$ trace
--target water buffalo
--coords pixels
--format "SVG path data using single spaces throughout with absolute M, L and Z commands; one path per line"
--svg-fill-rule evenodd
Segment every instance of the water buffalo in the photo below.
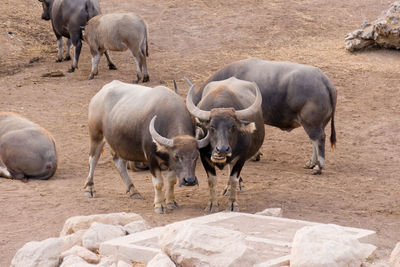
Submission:
M 113 81 L 104 86 L 90 101 L 88 121 L 90 140 L 89 174 L 85 184 L 85 194 L 90 197 L 94 196 L 93 174 L 104 144 L 104 137 L 114 153 L 113 161 L 127 187 L 127 191 L 132 198 L 141 198 L 140 194 L 135 188 L 130 179 L 127 169 L 127 161 L 147 162 L 153 177 L 153 184 L 155 192 L 154 206 L 157 213 L 163 213 L 170 209 L 177 208 L 174 195 L 174 186 L 176 182 L 176 175 L 179 179 L 179 185 L 192 186 L 197 184 L 197 179 L 194 173 L 197 159 L 199 155 L 198 149 L 208 145 L 208 136 L 198 141 L 194 136 L 194 125 L 182 99 L 177 94 L 165 87 L 159 86 L 152 88 L 124 83 L 119 81 Z M 168 166 L 166 200 L 162 191 L 163 185 L 163 179 L 161 173 L 161 164 Z
M 16 179 L 25 179 L 32 178 L 45 180 L 53 176 L 57 168 L 57 158 L 55 142 L 52 136 L 45 129 L 34 123 L 14 113 L 8 112 L 0 112 L 0 177 Z
M 63 59 L 63 44 L 62 37 L 67 37 L 67 52 L 65 60 L 70 60 L 70 51 L 71 41 L 75 48 L 74 58 L 72 66 L 68 71 L 72 72 L 77 68 L 82 45 L 82 36 L 81 27 L 84 27 L 89 19 L 101 13 L 99 4 L 97 0 L 39 0 L 42 4 L 43 8 L 42 19 L 47 20 L 51 20 L 52 27 L 57 39 L 58 49 L 59 53 L 58 54 L 57 62 L 61 62 Z M 109 59 L 109 68 L 116 68 L 111 64 Z M 109 58 L 107 51 L 106 53 L 107 58 Z
M 320 174 L 325 165 L 325 134 L 324 130 L 328 122 L 331 121 L 331 133 L 330 140 L 332 148 L 335 148 L 336 140 L 336 136 L 334 122 L 334 116 L 337 98 L 337 92 L 334 86 L 324 73 L 318 68 L 310 66 L 293 63 L 268 61 L 254 58 L 237 61 L 224 67 L 209 78 L 196 94 L 194 102 L 196 105 L 200 100 L 204 89 L 209 82 L 223 80 L 232 76 L 243 80 L 255 82 L 260 89 L 262 96 L 262 108 L 264 123 L 288 131 L 298 127 L 302 126 L 311 140 L 313 145 L 313 151 L 312 158 L 306 164 L 306 168 L 313 169 L 313 174 Z
M 92 57 L 92 68 L 89 79 L 93 79 L 98 72 L 98 66 L 102 53 L 107 50 L 116 51 L 125 51 L 129 49 L 136 63 L 137 69 L 137 80 L 133 81 L 136 83 L 142 79 L 142 69 L 143 71 L 143 82 L 149 81 L 149 76 L 147 71 L 146 58 L 148 54 L 147 27 L 142 18 L 132 13 L 112 13 L 97 16 L 89 21 L 85 28 L 83 38 L 89 44 Z
M 206 211 L 214 212 L 218 210 L 218 202 L 216 194 L 216 189 L 217 179 L 215 167 L 220 169 L 229 164 L 230 174 L 228 185 L 230 185 L 230 192 L 228 210 L 235 211 L 239 210 L 238 204 L 236 200 L 237 196 L 237 187 L 239 182 L 240 174 L 246 160 L 253 156 L 259 149 L 263 143 L 264 135 L 264 127 L 261 106 L 262 98 L 259 90 L 256 84 L 251 82 L 240 80 L 233 77 L 228 79 L 220 81 L 210 82 L 203 88 L 201 98 L 197 106 L 195 106 L 192 99 L 194 94 L 194 86 L 189 81 L 190 89 L 186 101 L 187 108 L 192 115 L 198 119 L 208 133 L 209 137 L 209 145 L 200 150 L 201 158 L 204 167 L 207 173 L 210 192 L 210 200 L 206 208 Z

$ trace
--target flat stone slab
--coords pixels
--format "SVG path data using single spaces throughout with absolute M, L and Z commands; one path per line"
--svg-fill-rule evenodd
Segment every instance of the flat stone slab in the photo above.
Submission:
M 257 249 L 260 261 L 256 266 L 282 266 L 289 265 L 289 261 L 292 241 L 297 230 L 306 226 L 320 225 L 320 223 L 283 218 L 236 212 L 222 212 L 185 220 L 184 222 L 193 222 L 210 226 L 220 227 L 231 230 L 239 231 L 246 235 L 246 240 L 250 246 Z M 158 244 L 158 237 L 165 227 L 157 227 L 145 231 L 118 238 L 102 243 L 100 247 L 100 255 L 113 255 L 123 259 L 128 259 L 132 261 L 147 263 L 161 250 Z M 376 236 L 374 231 L 357 228 L 347 227 L 342 227 L 345 231 L 354 236 L 361 242 L 372 242 Z

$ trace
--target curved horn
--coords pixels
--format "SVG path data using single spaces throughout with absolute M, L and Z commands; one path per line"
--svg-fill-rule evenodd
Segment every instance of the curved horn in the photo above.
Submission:
M 235 113 L 236 116 L 239 120 L 248 118 L 254 114 L 260 109 L 262 102 L 262 97 L 259 88 L 256 83 L 253 82 L 254 87 L 256 92 L 256 96 L 255 100 L 252 105 L 245 109 L 241 110 L 236 110 Z
M 196 106 L 195 106 L 193 102 L 194 88 L 194 84 L 193 84 L 185 77 L 186 82 L 187 82 L 190 87 L 189 91 L 186 98 L 186 106 L 188 110 L 193 116 L 198 118 L 202 120 L 208 121 L 210 117 L 210 111 L 205 111 L 200 109 Z
M 172 139 L 169 139 L 162 136 L 155 130 L 154 126 L 155 120 L 157 116 L 155 115 L 152 119 L 149 126 L 149 130 L 152 137 L 156 142 L 164 146 L 169 147 L 173 147 L 174 143 Z
M 199 140 L 197 140 L 197 147 L 200 149 L 208 145 L 209 143 L 209 139 L 210 135 L 208 130 L 206 137 L 203 138 Z

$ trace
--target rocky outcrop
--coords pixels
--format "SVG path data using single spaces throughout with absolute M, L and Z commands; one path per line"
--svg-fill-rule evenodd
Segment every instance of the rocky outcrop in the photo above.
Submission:
M 400 1 L 397 1 L 392 4 L 388 10 L 383 11 L 381 15 L 374 21 L 370 23 L 365 20 L 361 26 L 361 28 L 349 33 L 345 37 L 345 45 L 346 49 L 350 51 L 354 51 L 366 48 L 373 47 L 392 48 L 396 49 L 400 49 Z

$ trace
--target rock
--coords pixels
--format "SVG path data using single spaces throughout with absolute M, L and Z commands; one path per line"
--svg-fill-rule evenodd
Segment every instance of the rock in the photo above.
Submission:
M 64 247 L 64 241 L 60 238 L 50 238 L 39 242 L 37 241 L 32 241 L 25 244 L 22 248 L 18 250 L 11 262 L 11 267 L 51 267 L 55 267 L 59 265 L 59 259 Z
M 356 30 L 351 33 L 347 34 L 345 38 L 346 50 L 353 51 L 375 46 L 386 48 L 400 49 L 400 1 L 396 1 L 392 3 L 388 10 L 384 11 L 376 20 L 370 23 L 365 22 L 361 25 L 361 29 Z
M 165 227 L 159 238 L 159 243 L 163 251 L 179 266 L 253 266 L 257 261 L 257 256 L 255 251 L 246 245 L 245 235 L 243 233 L 218 227 L 213 227 L 192 222 L 178 222 Z
M 96 254 L 89 250 L 81 246 L 75 246 L 64 252 L 61 255 L 61 259 L 63 259 L 68 256 L 73 255 L 79 256 L 87 262 L 90 263 L 98 263 L 100 260 L 98 256 Z
M 268 208 L 260 212 L 254 213 L 257 215 L 271 216 L 276 217 L 282 217 L 282 212 L 281 208 Z
M 115 256 L 102 256 L 101 259 L 100 263 L 95 266 L 97 267 L 117 267 L 117 260 Z
M 319 267 L 350 266 L 358 267 L 362 264 L 363 260 L 369 257 L 375 252 L 376 248 L 375 246 L 368 244 L 362 244 L 357 239 L 346 232 L 339 226 L 331 224 L 326 225 L 306 226 L 297 231 L 293 240 L 290 258 L 290 267 Z
M 391 253 L 389 261 L 390 266 L 395 267 L 399 267 L 400 265 L 400 242 L 398 243 L 397 243 L 395 247 Z
M 122 226 L 116 225 L 105 224 L 96 222 L 93 222 L 89 229 L 85 232 L 82 238 L 82 242 L 83 246 L 90 250 L 95 251 L 97 250 L 102 242 L 122 236 L 126 235 L 126 233 Z
M 88 263 L 83 259 L 80 257 L 76 255 L 70 255 L 65 257 L 60 267 L 93 267 L 98 265 Z
M 151 260 L 147 263 L 147 267 L 157 267 L 161 266 L 166 267 L 176 267 L 176 266 L 172 260 L 171 260 L 167 254 L 163 253 L 159 253 Z
M 64 243 L 64 247 L 63 251 L 69 250 L 71 248 L 77 245 L 80 246 L 82 246 L 82 238 L 86 230 L 80 230 L 72 234 L 63 236 L 61 238 L 63 239 Z
M 128 234 L 132 234 L 138 232 L 145 231 L 143 230 L 151 229 L 145 220 L 138 220 L 127 224 L 123 227 L 126 232 L 128 232 Z
M 134 213 L 130 213 L 120 212 L 122 213 L 98 214 L 86 216 L 77 216 L 67 219 L 59 236 L 63 236 L 77 232 L 78 230 L 87 229 L 90 227 L 93 222 L 99 222 L 104 224 L 119 225 L 125 225 L 132 222 L 139 220 L 144 220 L 140 215 Z

